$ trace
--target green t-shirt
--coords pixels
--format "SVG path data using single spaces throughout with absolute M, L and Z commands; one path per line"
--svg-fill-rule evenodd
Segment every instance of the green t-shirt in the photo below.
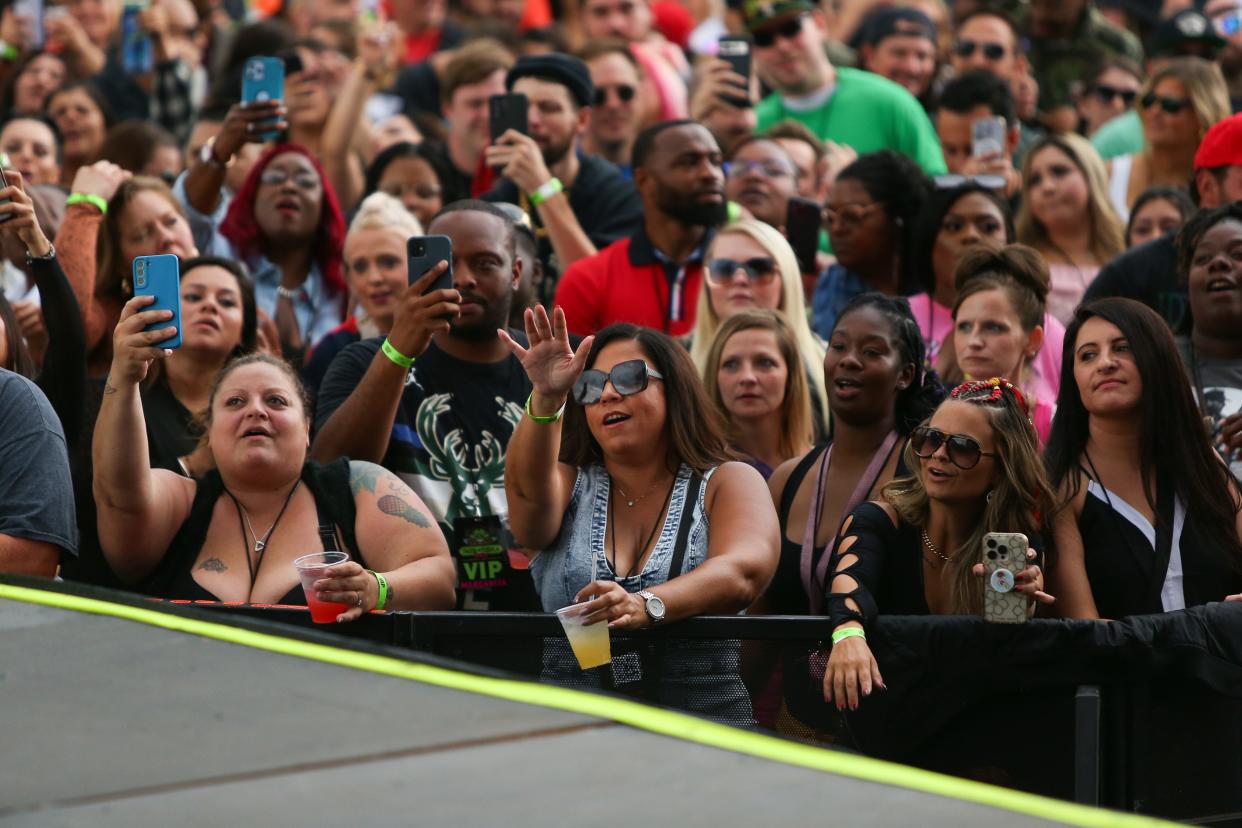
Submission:
M 1140 115 L 1133 109 L 1106 122 L 1089 140 L 1104 160 L 1123 155 L 1133 155 L 1144 151 L 1145 144 Z
M 889 149 L 902 153 L 916 162 L 930 175 L 945 174 L 946 166 L 936 133 L 921 105 L 907 90 L 881 76 L 862 70 L 837 67 L 837 87 L 826 103 L 812 110 L 798 111 L 788 108 L 779 94 L 772 94 L 756 106 L 759 133 L 784 119 L 794 119 L 802 123 L 821 139 L 850 146 L 860 154 Z

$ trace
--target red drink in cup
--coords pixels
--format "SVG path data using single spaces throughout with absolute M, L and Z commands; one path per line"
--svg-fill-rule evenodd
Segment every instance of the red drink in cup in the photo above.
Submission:
M 299 557 L 293 562 L 300 578 L 313 622 L 317 624 L 334 623 L 339 615 L 348 609 L 348 604 L 318 600 L 318 595 L 313 586 L 315 582 L 325 577 L 328 568 L 349 560 L 348 553 L 333 551 L 314 553 Z

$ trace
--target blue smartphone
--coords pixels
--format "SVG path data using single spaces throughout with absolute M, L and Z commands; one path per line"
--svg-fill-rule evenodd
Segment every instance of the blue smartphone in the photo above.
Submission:
M 241 103 L 283 101 L 285 94 L 285 64 L 279 57 L 253 57 L 248 60 L 244 66 Z M 279 132 L 272 130 L 260 135 L 265 140 L 274 140 L 279 137 Z
M 155 344 L 155 347 L 170 349 L 179 348 L 182 344 L 182 323 L 179 282 L 179 260 L 177 256 L 168 254 L 135 257 L 133 261 L 132 281 L 135 296 L 150 295 L 156 300 L 142 310 L 169 310 L 174 316 L 169 320 L 148 325 L 145 330 L 159 330 L 172 326 L 176 326 L 176 333 L 171 337 Z
M 142 29 L 138 22 L 138 16 L 147 6 L 146 0 L 126 0 L 121 21 L 121 59 L 122 67 L 127 74 L 149 74 L 154 68 L 153 46 L 149 35 Z

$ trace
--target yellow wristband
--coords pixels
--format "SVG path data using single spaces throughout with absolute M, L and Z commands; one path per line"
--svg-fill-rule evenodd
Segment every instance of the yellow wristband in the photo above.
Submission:
M 840 643 L 842 640 L 853 637 L 861 637 L 865 642 L 865 630 L 861 627 L 847 627 L 833 631 L 832 638 L 833 645 Z
M 533 390 L 525 403 L 525 413 L 534 422 L 540 424 L 550 424 L 560 420 L 565 409 L 565 403 L 552 415 L 535 415 L 531 409 L 531 401 L 533 397 Z
M 388 359 L 400 367 L 408 369 L 414 364 L 415 358 L 406 356 L 399 351 L 385 338 L 381 346 L 381 350 Z
M 529 194 L 529 200 L 534 206 L 539 206 L 563 191 L 563 184 L 558 178 L 551 178 L 550 180 Z
M 67 197 L 66 202 L 66 206 L 81 203 L 85 203 L 94 206 L 100 210 L 101 214 L 106 215 L 108 210 L 108 204 L 106 200 L 100 196 L 94 194 L 74 193 Z
M 387 580 L 384 575 L 372 570 L 366 570 L 376 578 L 378 591 L 376 604 L 374 610 L 384 610 L 389 598 L 389 585 Z

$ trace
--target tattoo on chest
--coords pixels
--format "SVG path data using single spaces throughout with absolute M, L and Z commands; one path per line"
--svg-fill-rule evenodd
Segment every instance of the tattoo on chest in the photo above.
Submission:
M 392 495 L 384 495 L 378 499 L 377 504 L 379 509 L 386 514 L 399 517 L 421 528 L 430 528 L 431 524 L 429 520 L 423 513 L 400 497 Z
M 218 557 L 212 557 L 200 563 L 197 569 L 213 572 L 223 572 L 228 569 L 227 565 L 222 562 Z

